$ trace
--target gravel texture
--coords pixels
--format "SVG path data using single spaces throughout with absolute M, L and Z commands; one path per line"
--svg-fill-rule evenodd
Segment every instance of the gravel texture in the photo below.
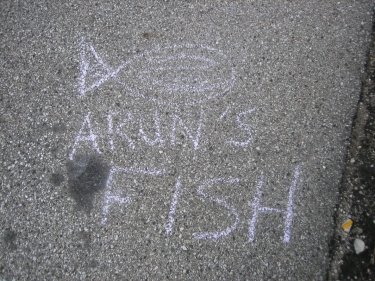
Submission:
M 0 16 L 1 170 L 0 209 L 0 278 L 5 280 L 20 279 L 165 280 L 325 280 L 330 264 L 330 248 L 335 226 L 335 207 L 338 200 L 346 150 L 363 79 L 372 23 L 372 1 L 297 1 L 176 2 L 158 1 L 95 2 L 91 1 L 25 2 L 0 1 Z
M 374 22 L 373 25 L 372 43 L 368 55 L 366 71 L 366 75 L 364 79 L 362 91 L 358 104 L 351 135 L 351 143 L 348 149 L 346 160 L 346 167 L 344 171 L 342 183 L 342 192 L 339 198 L 336 216 L 336 234 L 332 242 L 332 260 L 330 274 L 330 280 L 375 280 L 375 267 L 374 263 L 375 239 L 375 183 L 374 179 L 375 171 L 375 143 L 374 139 L 375 133 L 375 49 Z M 342 223 L 349 218 L 354 222 L 349 233 L 344 232 L 341 228 Z M 355 249 L 357 239 L 363 240 L 365 247 L 364 251 L 357 255 Z

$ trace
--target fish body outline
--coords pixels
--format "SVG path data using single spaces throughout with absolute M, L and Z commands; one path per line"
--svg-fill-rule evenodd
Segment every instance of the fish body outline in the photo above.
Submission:
M 146 100 L 158 103 L 179 106 L 200 104 L 212 99 L 225 95 L 234 86 L 236 79 L 236 75 L 234 65 L 227 55 L 216 49 L 206 45 L 188 44 L 172 45 L 164 47 L 159 46 L 151 50 L 143 52 L 132 57 L 116 68 L 112 68 L 104 61 L 91 44 L 85 42 L 83 37 L 81 43 L 80 57 L 81 61 L 80 68 L 81 75 L 78 79 L 78 91 L 81 98 L 85 97 L 87 93 L 98 87 L 103 83 L 110 79 L 114 80 L 123 87 L 125 91 L 136 97 L 140 97 Z M 134 78 L 129 80 L 137 82 L 132 84 L 119 77 L 126 69 Z M 211 75 L 218 73 L 212 81 L 204 75 Z M 88 56 L 91 56 L 91 60 L 95 63 L 90 63 Z M 91 77 L 92 82 L 87 81 L 87 77 Z M 131 65 L 135 65 L 135 69 L 132 69 Z M 202 77 L 198 75 L 194 76 L 198 72 Z M 223 80 L 220 75 L 225 76 Z

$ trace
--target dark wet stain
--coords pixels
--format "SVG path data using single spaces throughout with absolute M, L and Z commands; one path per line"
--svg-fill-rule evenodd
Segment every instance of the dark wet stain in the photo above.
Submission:
M 8 228 L 4 230 L 4 236 L 3 238 L 5 243 L 10 250 L 12 250 L 12 251 L 17 249 L 15 242 L 17 236 L 16 232 Z
M 152 33 L 146 32 L 145 31 L 142 35 L 143 38 L 150 39 L 158 37 L 158 36 Z
M 64 176 L 62 174 L 54 173 L 50 176 L 50 181 L 53 185 L 58 186 L 64 181 Z
M 89 267 L 94 268 L 98 267 L 99 266 L 99 262 L 97 260 L 93 259 L 89 262 Z
M 106 183 L 109 173 L 109 166 L 97 155 L 89 155 L 77 154 L 72 161 L 67 161 L 67 169 L 69 180 L 68 182 L 70 195 L 76 202 L 79 209 L 84 210 L 89 213 L 93 206 L 94 195 L 105 188 Z
M 52 131 L 55 133 L 62 133 L 66 131 L 67 129 L 66 125 L 61 123 L 59 124 L 54 124 L 52 128 Z
M 81 239 L 82 240 L 84 244 L 83 244 L 87 249 L 90 245 L 91 241 L 91 235 L 90 233 L 85 231 L 81 231 L 79 234 Z
M 86 231 L 81 231 L 77 233 L 75 238 L 75 242 L 74 244 L 76 248 L 82 250 L 89 249 L 92 240 L 92 236 L 90 232 Z

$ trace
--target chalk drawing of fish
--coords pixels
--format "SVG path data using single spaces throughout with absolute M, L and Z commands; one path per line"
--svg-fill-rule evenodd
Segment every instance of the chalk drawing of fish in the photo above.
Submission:
M 81 44 L 80 59 L 79 96 L 84 97 L 89 92 L 103 83 L 110 79 L 122 85 L 126 92 L 153 102 L 174 105 L 190 105 L 202 103 L 211 99 L 219 97 L 225 94 L 234 86 L 236 79 L 235 68 L 229 57 L 217 49 L 204 45 L 188 44 L 159 47 L 134 56 L 116 68 L 110 67 L 95 50 L 91 44 L 86 43 L 83 37 Z

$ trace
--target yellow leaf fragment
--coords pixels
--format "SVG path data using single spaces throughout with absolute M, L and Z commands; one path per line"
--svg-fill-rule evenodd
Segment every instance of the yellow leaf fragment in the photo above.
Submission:
M 350 219 L 349 219 L 344 223 L 342 224 L 342 228 L 345 232 L 349 232 L 351 228 L 352 224 L 353 226 L 353 221 Z

